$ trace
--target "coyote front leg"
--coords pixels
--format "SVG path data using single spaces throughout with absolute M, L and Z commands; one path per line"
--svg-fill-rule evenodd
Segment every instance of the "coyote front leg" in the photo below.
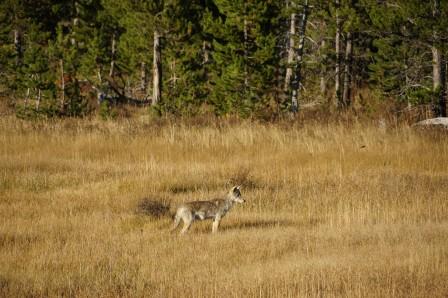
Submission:
M 218 230 L 219 225 L 220 223 L 221 217 L 216 217 L 213 222 L 212 227 L 212 233 L 216 233 Z

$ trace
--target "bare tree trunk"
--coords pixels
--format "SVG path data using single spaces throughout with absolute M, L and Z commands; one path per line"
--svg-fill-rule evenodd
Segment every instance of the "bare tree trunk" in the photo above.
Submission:
M 209 75 L 208 71 L 209 69 L 208 65 L 210 60 L 210 49 L 211 47 L 209 42 L 205 40 L 203 42 L 202 50 L 203 58 L 203 62 L 202 62 L 204 73 L 204 77 L 206 81 L 206 85 L 208 85 L 209 81 Z
M 38 111 L 40 106 L 41 98 L 41 89 L 38 89 L 38 91 L 36 103 L 36 110 Z
M 433 66 L 433 90 L 437 96 L 437 112 L 439 117 L 447 117 L 446 104 L 446 66 L 443 62 L 443 55 L 438 47 L 432 46 Z
M 408 63 L 407 59 L 405 57 L 404 62 L 404 67 L 405 81 L 405 85 L 404 89 L 407 90 L 410 86 L 409 70 Z M 410 100 L 408 96 L 407 98 L 407 108 L 410 109 L 412 105 Z
M 442 60 L 441 53 L 439 49 L 436 44 L 438 37 L 438 33 L 435 29 L 433 32 L 433 44 L 431 50 L 432 48 L 433 70 L 433 90 L 435 91 L 441 87 L 441 83 L 442 79 L 441 75 L 442 73 Z M 440 14 L 440 1 L 438 0 L 433 0 L 433 16 L 434 18 L 438 18 Z
M 339 16 L 339 9 L 340 5 L 339 0 L 335 0 L 336 12 L 336 26 L 335 47 L 336 60 L 335 73 L 335 93 L 336 105 L 339 106 L 341 105 L 341 101 L 340 80 L 340 71 L 341 53 L 340 46 L 341 26 L 341 22 Z
M 204 65 L 208 63 L 209 61 L 209 47 L 210 47 L 207 41 L 203 41 L 203 63 Z
M 350 106 L 351 102 L 350 95 L 351 97 L 351 79 L 352 75 L 351 72 L 352 50 L 353 52 L 352 45 L 352 36 L 351 32 L 348 32 L 346 38 L 346 46 L 345 59 L 344 80 L 343 93 L 342 102 L 345 107 L 346 107 Z
M 104 96 L 102 84 L 102 73 L 101 75 L 102 68 L 101 64 L 97 64 L 97 73 L 98 85 L 94 85 L 92 86 L 94 91 L 95 91 L 97 96 L 98 104 L 102 104 L 101 103 L 104 98 Z
M 433 90 L 438 96 L 437 108 L 438 116 L 443 117 L 447 117 L 446 104 L 445 84 L 446 82 L 446 72 L 445 65 L 443 61 L 443 55 L 437 43 L 440 42 L 438 32 L 434 29 L 433 36 L 432 54 L 433 64 Z M 433 17 L 436 19 L 440 18 L 440 0 L 433 0 Z
M 441 93 L 441 95 L 439 103 L 441 113 L 440 114 L 441 117 L 447 117 L 448 115 L 448 111 L 447 100 L 448 102 L 447 96 L 448 98 L 447 89 L 448 91 L 447 84 L 447 79 L 446 77 L 448 69 L 448 62 L 444 62 L 446 63 L 442 63 L 442 72 L 444 80 L 443 81 L 443 93 Z
M 442 55 L 440 51 L 436 46 L 432 46 L 432 51 L 433 79 L 433 90 L 436 91 L 441 87 L 442 83 Z
M 295 50 L 295 41 L 296 27 L 295 23 L 296 15 L 295 13 L 292 13 L 290 17 L 289 41 L 288 48 L 287 67 L 285 77 L 284 87 L 284 91 L 287 92 L 289 89 L 291 82 L 292 75 L 293 71 L 293 66 Z
M 160 35 L 158 31 L 154 29 L 154 33 L 153 56 L 153 93 L 152 104 L 154 105 L 159 103 L 161 99 L 161 75 L 162 77 L 161 68 L 161 56 L 160 39 Z
M 16 54 L 16 65 L 19 65 L 21 61 L 22 49 L 21 44 L 20 31 L 17 29 L 15 29 L 14 32 L 14 46 Z
M 77 46 L 77 41 L 75 37 L 75 28 L 78 26 L 79 22 L 79 3 L 75 0 L 73 2 L 73 3 L 75 11 L 75 17 L 73 18 L 72 25 L 72 35 L 70 39 L 71 43 L 73 46 Z
M 27 106 L 28 107 L 29 98 L 30 94 L 30 89 L 28 86 L 25 99 L 24 104 L 26 109 Z
M 325 75 L 326 71 L 325 58 L 322 58 L 322 54 L 320 52 L 321 59 L 321 63 L 320 80 L 320 92 L 322 97 L 324 97 L 326 92 L 326 84 Z M 320 49 L 324 49 L 325 45 L 325 39 L 322 39 L 320 47 Z
M 98 81 L 100 85 L 102 84 L 102 80 L 101 69 L 102 69 L 101 65 L 98 65 L 97 68 L 97 75 Z
M 244 86 L 246 93 L 249 85 L 248 82 L 248 25 L 247 18 L 246 13 L 247 15 L 247 8 L 245 3 L 245 14 L 243 23 L 244 43 Z
M 176 75 L 176 61 L 175 59 L 171 62 L 170 66 L 171 76 L 170 80 L 171 84 L 171 86 L 173 89 L 176 88 L 176 84 L 178 79 L 179 79 Z
M 293 74 L 292 89 L 291 108 L 293 113 L 298 112 L 298 99 L 300 91 L 300 87 L 302 79 L 301 72 L 304 50 L 304 45 L 305 39 L 306 29 L 308 14 L 308 0 L 304 0 L 303 11 L 301 16 L 301 20 L 299 28 L 299 42 L 297 50 L 297 63 L 295 67 L 295 70 Z
M 61 59 L 59 60 L 61 75 L 61 109 L 64 109 L 65 101 L 65 85 L 64 68 L 64 64 L 63 59 Z
M 115 73 L 115 65 L 116 47 L 116 37 L 115 33 L 112 34 L 111 49 L 111 59 L 110 66 L 109 77 L 113 78 Z
M 326 92 L 326 84 L 324 75 L 321 75 L 320 80 L 320 92 L 322 97 L 324 97 Z
M 146 64 L 145 62 L 141 62 L 140 69 L 140 88 L 142 91 L 146 91 L 146 79 L 147 81 L 146 74 Z
M 74 32 L 72 32 L 72 37 L 70 39 L 71 43 L 73 46 L 77 46 L 77 43 Z M 78 25 L 79 21 L 79 19 L 78 18 L 74 18 L 73 21 L 73 28 L 74 28 Z

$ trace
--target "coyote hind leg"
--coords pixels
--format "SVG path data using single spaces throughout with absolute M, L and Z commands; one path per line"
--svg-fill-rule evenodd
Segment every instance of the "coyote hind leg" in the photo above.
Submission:
M 170 231 L 172 232 L 179 226 L 181 218 L 176 214 L 174 220 L 173 226 Z
M 183 217 L 184 225 L 180 233 L 181 234 L 185 234 L 191 226 L 192 225 L 193 219 L 192 217 L 188 217 L 188 218 Z

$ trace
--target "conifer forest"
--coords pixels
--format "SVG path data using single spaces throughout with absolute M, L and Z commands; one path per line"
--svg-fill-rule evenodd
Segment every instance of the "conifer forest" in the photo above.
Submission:
M 444 0 L 154 0 L 2 0 L 0 6 L 0 89 L 2 101 L 7 100 L 18 116 L 43 115 L 47 117 L 82 116 L 94 113 L 107 113 L 112 107 L 127 104 L 149 108 L 153 113 L 188 116 L 202 114 L 231 115 L 272 118 L 285 113 L 295 113 L 313 105 L 330 112 L 356 108 L 368 111 L 373 101 L 386 103 L 397 108 L 427 107 L 436 116 L 446 116 L 446 83 L 448 23 L 448 2 Z
M 257 297 L 448 297 L 448 119 L 447 114 L 448 0 L 0 0 L 0 297 L 199 297 Z

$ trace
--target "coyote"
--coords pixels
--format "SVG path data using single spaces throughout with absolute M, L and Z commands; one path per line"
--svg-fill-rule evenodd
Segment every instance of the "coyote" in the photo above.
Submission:
M 228 193 L 225 198 L 206 201 L 196 201 L 184 203 L 178 207 L 174 219 L 174 225 L 171 231 L 174 231 L 179 225 L 182 218 L 184 225 L 180 233 L 183 234 L 189 229 L 194 220 L 198 220 L 213 219 L 212 232 L 216 233 L 221 220 L 232 207 L 235 202 L 239 203 L 243 203 L 246 201 L 241 197 L 240 186 L 235 186 Z

